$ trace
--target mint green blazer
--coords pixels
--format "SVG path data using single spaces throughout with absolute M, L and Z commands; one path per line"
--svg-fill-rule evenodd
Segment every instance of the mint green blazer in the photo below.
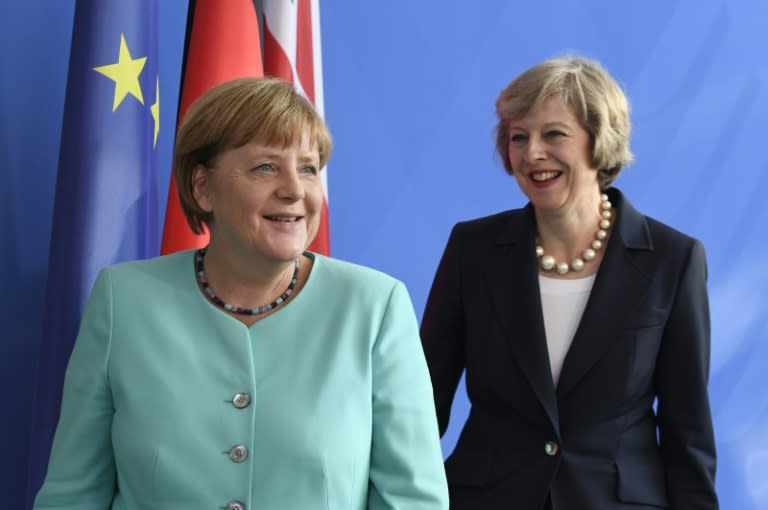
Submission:
M 121 510 L 277 510 L 448 509 L 447 492 L 431 386 L 411 302 L 403 283 L 376 271 L 317 255 L 311 275 L 302 291 L 283 309 L 248 327 L 210 304 L 199 291 L 194 276 L 192 250 L 173 255 L 109 267 L 99 275 L 87 305 L 66 375 L 60 420 L 56 432 L 47 476 L 35 502 L 34 509 Z

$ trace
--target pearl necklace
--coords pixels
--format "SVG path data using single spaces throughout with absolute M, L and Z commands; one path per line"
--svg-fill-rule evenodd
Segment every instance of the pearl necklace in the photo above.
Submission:
M 544 250 L 538 238 L 536 240 L 536 254 L 540 261 L 540 265 L 543 270 L 548 271 L 555 269 L 559 274 L 564 275 L 571 270 L 579 272 L 584 268 L 585 263 L 594 259 L 597 251 L 601 249 L 608 234 L 607 230 L 611 227 L 612 209 L 612 205 L 606 194 L 601 194 L 600 212 L 601 218 L 599 223 L 599 227 L 595 235 L 595 239 L 591 243 L 591 247 L 584 250 L 581 257 L 578 257 L 569 264 L 565 262 L 556 262 L 553 256 L 543 254 Z
M 215 294 L 209 285 L 204 270 L 204 257 L 206 252 L 206 248 L 201 248 L 195 254 L 195 268 L 197 279 L 201 286 L 205 294 L 212 303 L 226 311 L 242 315 L 258 315 L 274 309 L 285 301 L 292 293 L 297 283 L 300 264 L 298 258 L 294 263 L 294 272 L 288 287 L 275 301 L 266 305 L 254 308 L 245 308 L 234 306 L 224 302 Z

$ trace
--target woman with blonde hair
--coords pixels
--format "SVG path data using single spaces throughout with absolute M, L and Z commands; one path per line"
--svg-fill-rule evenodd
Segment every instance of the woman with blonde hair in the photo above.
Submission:
M 457 384 L 464 369 L 471 410 L 456 447 L 445 463 L 452 509 L 485 510 L 504 508 L 566 510 L 717 509 L 714 481 L 716 457 L 707 386 L 709 368 L 710 332 L 704 248 L 699 241 L 638 212 L 612 182 L 631 159 L 629 105 L 620 87 L 598 63 L 578 56 L 550 59 L 525 71 L 504 89 L 497 100 L 497 149 L 506 169 L 530 202 L 523 208 L 457 224 L 451 233 L 430 293 L 420 332 L 432 379 L 441 434 L 445 432 Z
M 410 299 L 403 284 L 382 273 L 305 251 L 318 229 L 323 193 L 319 174 L 332 152 L 328 129 L 310 103 L 286 83 L 273 79 L 241 78 L 212 88 L 190 108 L 179 130 L 173 159 L 181 203 L 192 230 L 210 229 L 210 243 L 206 248 L 105 268 L 95 283 L 67 371 L 62 406 L 46 480 L 36 499 L 34 509 L 142 510 L 447 509 L 447 494 L 430 384 Z

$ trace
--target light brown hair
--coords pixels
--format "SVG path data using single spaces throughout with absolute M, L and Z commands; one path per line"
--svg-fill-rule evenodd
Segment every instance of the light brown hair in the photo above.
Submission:
M 584 129 L 589 133 L 592 140 L 592 164 L 597 170 L 601 190 L 610 186 L 624 166 L 632 162 L 634 158 L 629 147 L 629 140 L 631 129 L 628 100 L 618 84 L 598 62 L 578 56 L 565 56 L 547 60 L 532 67 L 515 78 L 501 93 L 496 102 L 498 122 L 496 129 L 496 149 L 508 173 L 513 174 L 508 152 L 509 140 L 508 125 L 510 120 L 522 118 L 533 108 L 552 96 L 557 96 L 570 108 Z
M 311 144 L 318 149 L 320 168 L 325 166 L 332 150 L 332 140 L 326 125 L 312 104 L 295 90 L 291 84 L 275 78 L 239 78 L 221 84 L 209 90 L 190 106 L 179 128 L 174 149 L 174 172 L 182 210 L 193 232 L 199 234 L 203 232 L 203 225 L 211 222 L 212 214 L 201 209 L 194 197 L 193 173 L 198 165 L 210 166 L 214 158 L 225 151 L 242 146 L 254 140 L 267 145 L 289 146 L 298 141 L 305 132 L 309 135 Z

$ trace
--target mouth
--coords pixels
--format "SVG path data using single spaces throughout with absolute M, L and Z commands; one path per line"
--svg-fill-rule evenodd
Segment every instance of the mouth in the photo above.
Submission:
M 286 223 L 295 223 L 300 221 L 305 217 L 301 216 L 290 216 L 268 215 L 263 216 L 268 220 L 277 222 Z
M 538 183 L 545 183 L 553 180 L 559 177 L 564 172 L 558 171 L 537 171 L 529 174 L 529 177 L 534 181 Z

